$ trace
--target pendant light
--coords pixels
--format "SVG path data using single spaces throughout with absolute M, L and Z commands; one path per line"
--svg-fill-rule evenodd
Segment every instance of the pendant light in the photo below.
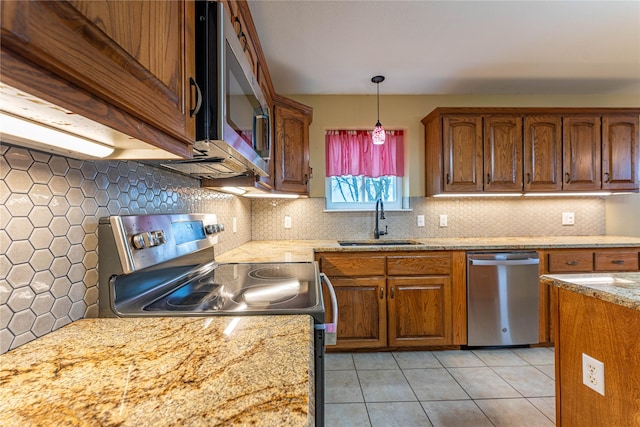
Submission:
M 377 85 L 377 110 L 378 116 L 377 114 L 378 119 L 376 123 L 372 134 L 373 144 L 376 145 L 380 145 L 384 144 L 386 136 L 385 131 L 379 119 L 379 84 L 384 81 L 385 77 L 380 75 L 379 76 L 375 76 L 370 80 Z

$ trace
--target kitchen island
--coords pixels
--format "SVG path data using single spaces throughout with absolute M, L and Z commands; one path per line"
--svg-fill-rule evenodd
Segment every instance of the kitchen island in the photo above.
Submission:
M 198 317 L 92 319 L 80 320 L 0 356 L 0 425 L 105 425 L 136 426 L 291 425 L 306 426 L 314 424 L 313 321 L 309 315 L 290 316 Z
M 574 274 L 542 275 L 541 284 L 551 286 L 556 301 L 551 314 L 555 321 L 556 397 L 556 425 L 581 426 L 640 426 L 640 273 L 601 273 L 597 274 Z M 583 353 L 604 364 L 604 385 L 595 378 L 591 381 L 603 386 L 604 395 L 583 384 Z

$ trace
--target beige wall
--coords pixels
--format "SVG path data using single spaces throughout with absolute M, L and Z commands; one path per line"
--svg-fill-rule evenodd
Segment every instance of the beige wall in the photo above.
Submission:
M 640 194 L 628 194 L 626 195 L 619 195 L 611 196 L 606 199 L 605 211 L 606 219 L 606 235 L 616 235 L 640 237 Z
M 380 95 L 380 120 L 386 129 L 402 129 L 406 131 L 405 148 L 406 169 L 409 178 L 404 184 L 409 196 L 425 196 L 424 175 L 424 129 L 420 120 L 436 107 L 464 107 L 475 106 L 498 107 L 639 107 L 640 101 L 634 96 L 580 96 L 558 95 L 554 96 L 532 95 L 476 96 L 456 96 L 418 95 L 412 96 Z M 324 131 L 328 129 L 371 129 L 376 121 L 376 103 L 375 94 L 355 96 L 341 95 L 292 95 L 293 99 L 313 107 L 313 121 L 310 128 L 310 162 L 313 169 L 310 192 L 310 197 L 324 197 L 325 160 L 324 143 Z

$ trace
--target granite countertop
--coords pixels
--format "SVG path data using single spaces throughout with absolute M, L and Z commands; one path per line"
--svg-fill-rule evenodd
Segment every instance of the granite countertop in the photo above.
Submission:
M 313 375 L 313 328 L 311 316 L 192 317 L 103 319 L 82 319 L 0 356 L 0 425 L 69 425 L 152 426 L 275 425 L 310 425 L 314 424 Z
M 275 262 L 308 261 L 313 260 L 315 251 L 337 252 L 386 251 L 447 250 L 519 250 L 526 249 L 583 248 L 631 247 L 640 247 L 640 238 L 620 236 L 569 236 L 553 237 L 512 237 L 436 238 L 408 239 L 419 243 L 414 245 L 366 246 L 343 247 L 339 245 L 337 240 L 289 240 L 251 241 L 220 255 L 216 255 L 216 260 L 220 262 Z
M 631 272 L 627 273 L 601 273 L 579 274 L 566 274 L 544 275 L 540 277 L 540 283 L 557 287 L 585 295 L 594 297 L 598 299 L 636 310 L 640 310 L 640 272 Z

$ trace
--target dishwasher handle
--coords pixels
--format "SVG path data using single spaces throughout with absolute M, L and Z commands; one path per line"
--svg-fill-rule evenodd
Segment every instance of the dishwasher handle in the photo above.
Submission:
M 317 325 L 322 327 L 325 331 L 325 345 L 336 345 L 337 337 L 338 315 L 338 307 L 337 298 L 333 287 L 329 279 L 324 273 L 320 273 L 320 277 L 322 282 L 326 285 L 329 292 L 332 306 L 332 322 L 322 325 Z
M 533 258 L 510 260 L 494 260 L 474 259 L 470 258 L 469 261 L 471 265 L 486 266 L 505 266 L 528 265 L 539 265 L 539 258 Z

